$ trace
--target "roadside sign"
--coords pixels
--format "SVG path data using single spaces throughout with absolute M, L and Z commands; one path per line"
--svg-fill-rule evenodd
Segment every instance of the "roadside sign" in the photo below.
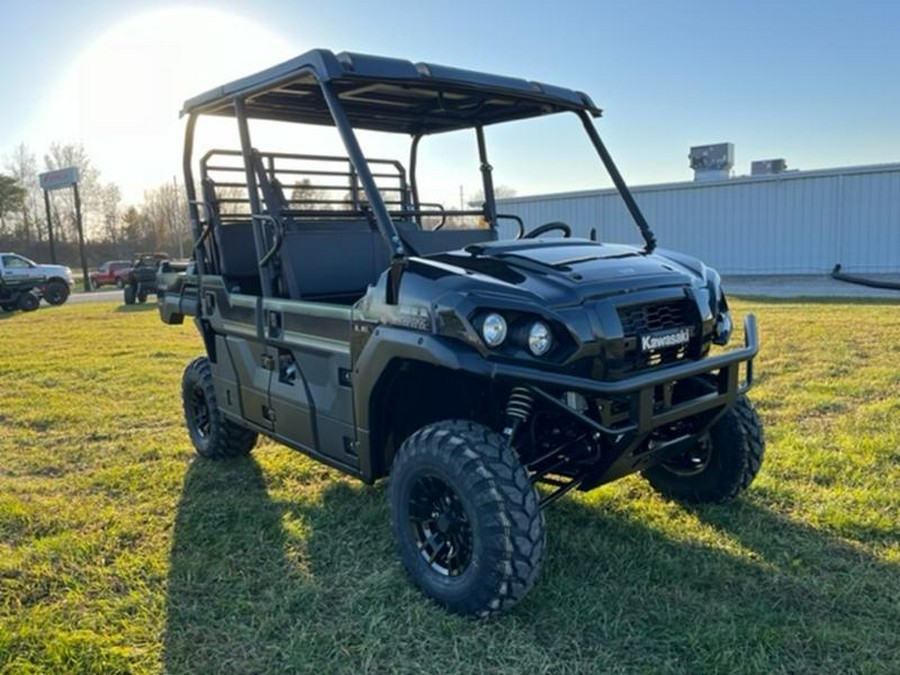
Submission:
M 40 183 L 41 188 L 45 190 L 53 190 L 68 187 L 77 183 L 79 179 L 78 167 L 69 167 L 43 173 L 39 175 Z

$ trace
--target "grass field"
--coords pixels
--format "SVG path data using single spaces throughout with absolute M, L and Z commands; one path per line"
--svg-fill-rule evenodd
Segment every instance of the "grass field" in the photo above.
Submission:
M 549 548 L 541 576 L 529 597 L 505 618 L 480 623 L 448 615 L 424 599 L 405 579 L 390 538 L 384 485 L 365 487 L 282 447 L 263 442 L 248 460 L 221 464 L 196 460 L 181 421 L 179 386 L 182 367 L 202 349 L 192 326 L 164 327 L 152 306 L 125 309 L 112 304 L 69 305 L 0 316 L 0 672 L 337 673 L 900 673 L 900 304 L 736 302 L 738 314 L 755 307 L 764 341 L 754 397 L 767 428 L 768 453 L 760 477 L 745 496 L 732 505 L 688 508 L 660 499 L 638 476 L 565 499 L 547 511 Z

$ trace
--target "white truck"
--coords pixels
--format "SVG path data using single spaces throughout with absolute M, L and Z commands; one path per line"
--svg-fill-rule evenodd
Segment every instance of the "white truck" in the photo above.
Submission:
M 61 305 L 68 299 L 73 285 L 73 278 L 71 269 L 65 266 L 52 264 L 45 265 L 36 263 L 18 254 L 9 252 L 0 252 L 0 277 L 3 287 L 10 289 L 29 287 L 34 288 L 46 302 L 52 305 Z

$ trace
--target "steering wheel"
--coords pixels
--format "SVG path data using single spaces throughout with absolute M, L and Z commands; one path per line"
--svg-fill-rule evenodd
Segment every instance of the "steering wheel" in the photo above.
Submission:
M 552 221 L 539 226 L 521 237 L 521 238 L 526 239 L 535 238 L 548 232 L 558 230 L 562 232 L 565 238 L 570 238 L 572 235 L 572 230 L 569 225 L 561 221 Z

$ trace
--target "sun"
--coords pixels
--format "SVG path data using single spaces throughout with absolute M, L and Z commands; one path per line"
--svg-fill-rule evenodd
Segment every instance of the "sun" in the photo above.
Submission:
M 41 141 L 82 142 L 94 163 L 102 172 L 102 180 L 118 183 L 127 202 L 140 201 L 144 190 L 179 176 L 183 124 L 177 116 L 186 98 L 288 58 L 309 47 L 301 41 L 289 41 L 246 18 L 219 10 L 186 7 L 162 9 L 140 14 L 120 22 L 89 45 L 65 71 L 38 124 Z

